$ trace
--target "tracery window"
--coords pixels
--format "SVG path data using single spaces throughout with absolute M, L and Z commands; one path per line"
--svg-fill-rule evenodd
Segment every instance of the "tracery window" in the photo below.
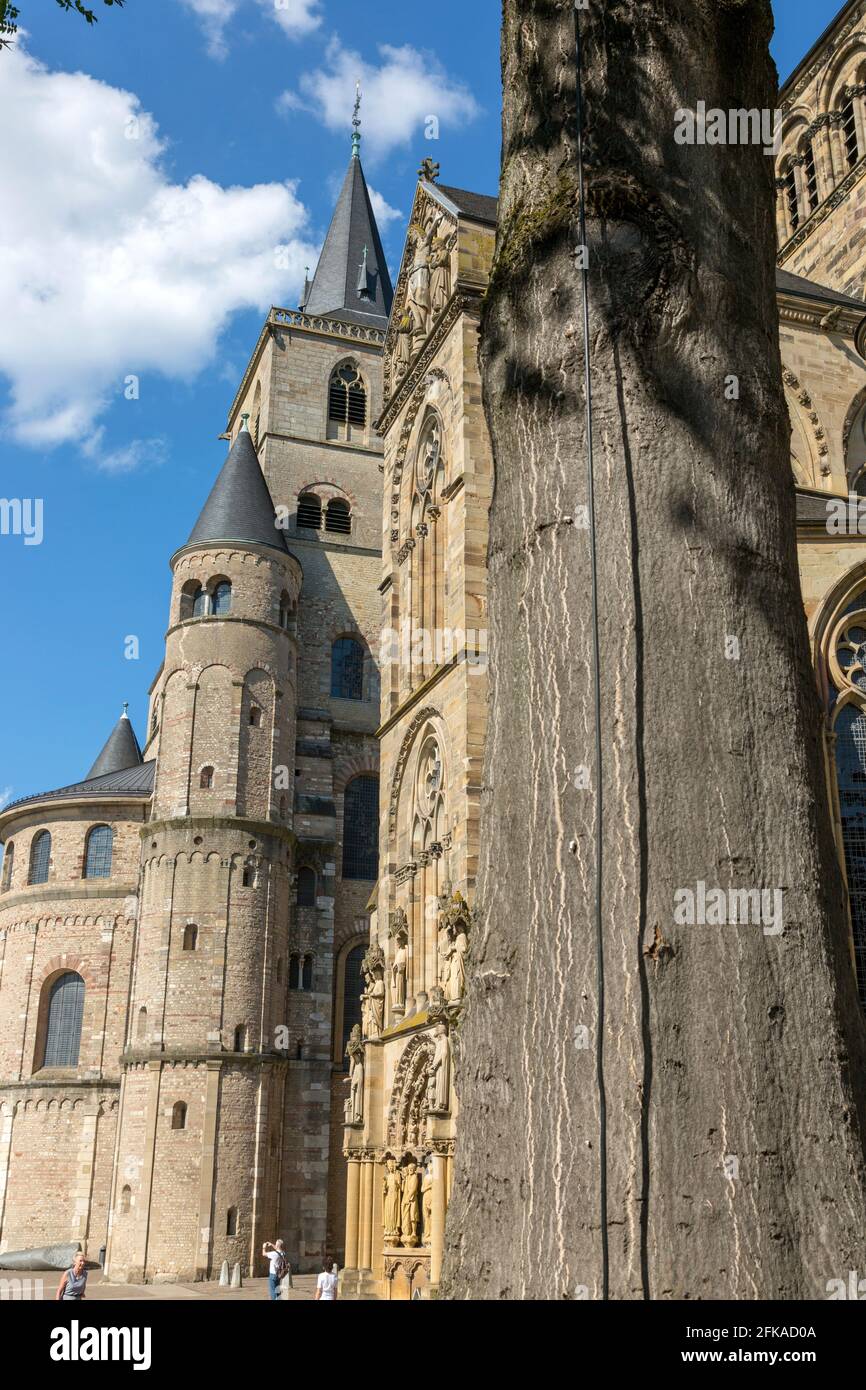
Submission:
M 866 589 L 851 601 L 832 629 L 829 654 L 830 700 L 834 736 L 835 764 L 858 988 L 861 1002 L 866 1010 L 866 593 Z
M 333 371 L 329 382 L 328 397 L 328 438 L 350 439 L 365 430 L 366 423 L 367 405 L 366 388 L 355 363 L 344 363 Z

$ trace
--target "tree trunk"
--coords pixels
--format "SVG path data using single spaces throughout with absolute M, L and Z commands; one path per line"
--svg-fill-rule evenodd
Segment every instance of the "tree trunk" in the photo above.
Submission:
M 604 1026 L 601 1031 L 607 1104 L 607 1227 L 610 1298 L 827 1298 L 827 1280 L 866 1273 L 866 1043 L 848 946 L 849 930 L 821 772 L 819 709 L 798 582 L 788 424 L 781 380 L 774 282 L 774 164 L 759 145 L 676 144 L 675 108 L 774 108 L 770 0 L 609 0 L 582 13 L 602 699 Z M 491 704 L 482 807 L 481 864 L 467 1008 L 457 1043 L 461 1119 L 442 1294 L 451 1298 L 601 1298 L 602 1287 L 594 846 L 595 786 L 589 531 L 579 523 L 587 498 L 581 278 L 572 253 L 578 243 L 573 0 L 504 0 L 504 105 L 500 227 L 483 328 L 484 401 L 497 466 L 489 548 Z M 678 925 L 679 890 L 770 890 L 763 923 Z M 783 930 L 773 934 L 774 890 L 782 891 Z M 739 377 L 739 400 L 725 399 L 729 375 Z

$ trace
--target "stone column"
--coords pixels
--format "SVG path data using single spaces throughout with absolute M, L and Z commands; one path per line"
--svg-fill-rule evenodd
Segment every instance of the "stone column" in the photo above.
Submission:
M 447 1168 L 448 1160 L 444 1155 L 433 1154 L 433 1182 L 432 1205 L 430 1282 L 433 1287 L 439 1284 L 442 1266 L 444 1247 L 445 1219 L 447 1204 Z
M 372 1233 L 373 1163 L 366 1159 L 360 1166 L 361 1175 L 360 1184 L 360 1211 L 358 1257 L 358 1268 L 368 1271 L 372 1266 Z
M 361 1166 L 358 1160 L 350 1157 L 348 1161 L 346 1224 L 345 1255 L 345 1268 L 350 1269 L 358 1269 L 359 1237 L 359 1207 Z

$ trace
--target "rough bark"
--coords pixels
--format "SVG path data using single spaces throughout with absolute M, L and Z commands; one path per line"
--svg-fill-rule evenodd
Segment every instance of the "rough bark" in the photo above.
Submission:
M 604 819 L 605 1072 L 608 1119 L 608 1224 L 611 1298 L 827 1298 L 827 1280 L 866 1270 L 865 1047 L 848 946 L 848 926 L 821 771 L 820 720 L 797 575 L 793 496 L 774 297 L 774 164 L 758 146 L 677 146 L 673 138 L 676 107 L 774 108 L 770 0 L 608 0 L 584 12 L 592 369 L 600 593 Z M 482 807 L 482 852 L 467 1008 L 458 1043 L 459 1138 L 442 1295 L 460 1299 L 601 1297 L 593 824 L 595 803 L 588 532 L 576 523 L 586 502 L 581 285 L 571 252 L 578 242 L 572 0 L 504 0 L 504 101 L 500 228 L 483 326 L 483 393 L 497 467 L 489 549 L 491 700 Z M 707 887 L 783 890 L 784 931 L 767 936 L 759 925 L 674 925 L 675 891 Z M 740 400 L 725 400 L 726 374 L 740 377 Z M 740 660 L 726 659 L 726 636 L 739 639 Z

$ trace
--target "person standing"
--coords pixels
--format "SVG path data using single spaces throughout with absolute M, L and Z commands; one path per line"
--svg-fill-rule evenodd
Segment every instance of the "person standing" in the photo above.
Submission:
M 87 1272 L 85 1258 L 83 1254 L 79 1252 L 74 1258 L 72 1265 L 61 1277 L 56 1296 L 56 1301 L 84 1300 L 86 1294 Z
M 278 1239 L 275 1244 L 270 1242 L 265 1242 L 262 1249 L 262 1253 L 269 1263 L 269 1272 L 268 1276 L 269 1288 L 269 1296 L 272 1301 L 277 1301 L 280 1297 L 280 1284 L 288 1272 L 288 1261 L 286 1256 L 284 1243 L 282 1239 Z
M 337 1297 L 338 1274 L 336 1264 L 332 1264 L 330 1258 L 325 1258 L 322 1271 L 318 1276 L 315 1297 L 316 1301 L 335 1301 Z

